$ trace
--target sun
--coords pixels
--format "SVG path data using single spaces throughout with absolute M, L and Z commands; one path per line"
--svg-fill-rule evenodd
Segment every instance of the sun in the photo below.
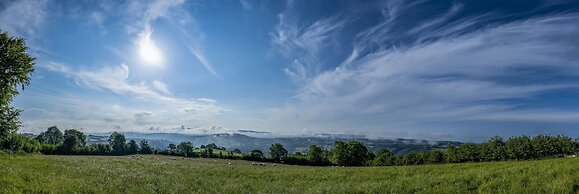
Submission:
M 161 51 L 155 44 L 151 38 L 151 32 L 144 31 L 141 35 L 139 39 L 138 45 L 139 47 L 139 53 L 143 61 L 147 63 L 147 64 L 151 64 L 156 66 L 160 66 L 163 60 L 162 52 Z

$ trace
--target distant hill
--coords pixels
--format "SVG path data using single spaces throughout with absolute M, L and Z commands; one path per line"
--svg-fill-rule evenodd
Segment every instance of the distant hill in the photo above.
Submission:
M 346 141 L 355 140 L 361 142 L 371 151 L 376 151 L 382 148 L 386 148 L 397 154 L 406 153 L 416 151 L 426 151 L 436 149 L 444 149 L 449 145 L 460 145 L 460 142 L 452 141 L 434 141 L 410 139 L 369 139 L 363 136 L 336 134 L 320 134 L 309 137 L 255 137 L 237 133 L 224 133 L 208 135 L 197 135 L 173 133 L 150 133 L 124 132 L 125 136 L 129 140 L 133 139 L 137 141 L 144 139 L 148 140 L 151 146 L 157 149 L 166 149 L 170 143 L 177 144 L 184 141 L 190 141 L 197 147 L 211 143 L 214 143 L 220 147 L 224 147 L 230 150 L 237 148 L 246 153 L 254 149 L 258 149 L 267 153 L 271 144 L 276 143 L 281 143 L 290 153 L 299 152 L 306 152 L 309 145 L 317 145 L 323 147 L 332 147 L 335 141 Z M 101 143 L 107 143 L 108 133 L 101 133 L 99 134 L 93 134 L 89 135 L 88 144 Z

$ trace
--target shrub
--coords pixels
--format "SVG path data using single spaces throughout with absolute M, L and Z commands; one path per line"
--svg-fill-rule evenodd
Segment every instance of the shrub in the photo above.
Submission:
M 57 145 L 49 144 L 41 144 L 41 150 L 39 151 L 43 154 L 50 155 L 58 154 L 57 153 L 58 146 Z
M 19 153 L 23 152 L 30 153 L 34 153 L 39 151 L 41 146 L 39 142 L 33 139 L 30 139 L 22 135 L 18 134 L 10 134 L 1 142 L 1 146 L 3 149 L 10 150 L 14 153 Z

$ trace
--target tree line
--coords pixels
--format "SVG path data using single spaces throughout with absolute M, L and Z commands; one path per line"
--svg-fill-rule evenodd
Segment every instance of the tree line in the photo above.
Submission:
M 282 144 L 276 143 L 270 146 L 268 156 L 262 150 L 253 150 L 248 153 L 243 153 L 238 149 L 228 150 L 224 147 L 220 147 L 213 143 L 201 146 L 197 148 L 190 142 L 182 142 L 178 144 L 169 144 L 167 148 L 158 150 L 152 148 L 147 141 L 143 139 L 138 143 L 134 140 L 127 141 L 123 133 L 114 132 L 109 136 L 107 144 L 98 144 L 87 145 L 87 136 L 79 130 L 69 129 L 63 132 L 54 125 L 32 139 L 22 135 L 13 133 L 1 138 L 0 145 L 5 151 L 16 152 L 69 155 L 121 155 L 144 154 L 157 154 L 188 157 L 221 158 L 283 163 L 288 164 L 322 166 L 384 166 L 433 164 L 517 160 L 525 160 L 567 156 L 576 154 L 579 150 L 579 139 L 574 140 L 567 136 L 559 135 L 515 136 L 505 140 L 497 136 L 493 137 L 482 143 L 467 143 L 457 146 L 449 145 L 447 149 L 441 149 L 397 155 L 387 149 L 382 149 L 376 152 L 369 151 L 366 146 L 357 141 L 336 141 L 333 146 L 323 147 L 315 145 L 309 146 L 306 153 L 289 153 Z

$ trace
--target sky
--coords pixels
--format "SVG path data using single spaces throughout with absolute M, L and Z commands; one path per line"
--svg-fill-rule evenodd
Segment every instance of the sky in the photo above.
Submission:
M 190 0 L 128 1 L 101 0 L 97 1 L 9 0 L 0 2 L 0 30 L 26 39 L 30 54 L 37 59 L 31 83 L 11 104 L 23 110 L 21 132 L 39 133 L 54 125 L 62 129 L 76 128 L 89 133 L 121 131 L 206 134 L 242 131 L 259 131 L 284 136 L 305 136 L 326 133 L 364 135 L 371 138 L 411 138 L 439 140 L 481 141 L 495 135 L 506 137 L 515 135 L 562 134 L 579 137 L 579 0 L 380 0 L 376 1 L 328 0 L 262 0 Z

